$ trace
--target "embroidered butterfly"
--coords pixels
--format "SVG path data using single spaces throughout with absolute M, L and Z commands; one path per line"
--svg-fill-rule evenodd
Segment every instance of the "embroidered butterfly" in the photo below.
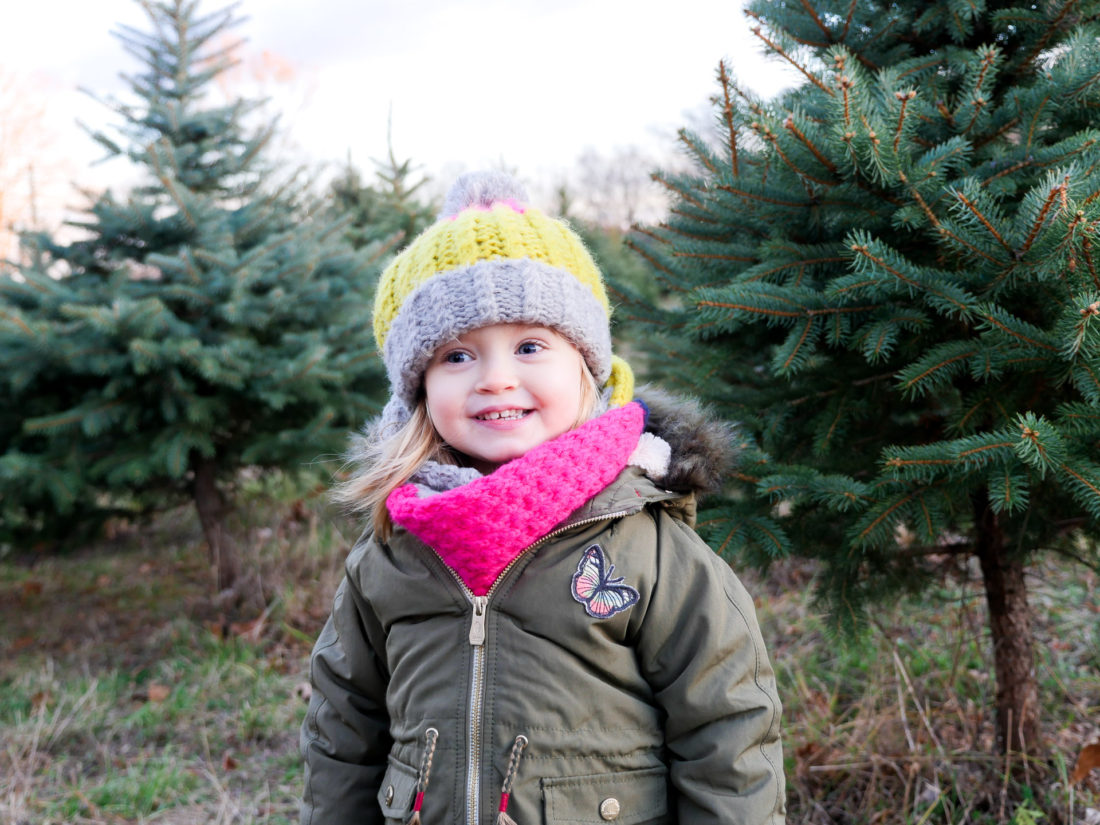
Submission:
M 575 600 L 584 605 L 587 613 L 594 618 L 604 619 L 626 610 L 638 602 L 640 593 L 633 587 L 622 583 L 625 577 L 612 578 L 615 565 L 609 565 L 600 546 L 594 544 L 585 550 L 572 579 L 572 594 Z

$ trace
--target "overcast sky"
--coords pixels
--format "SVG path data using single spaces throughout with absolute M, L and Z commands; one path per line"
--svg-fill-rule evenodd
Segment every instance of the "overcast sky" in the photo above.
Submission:
M 460 170 L 504 163 L 531 179 L 569 168 L 587 148 L 606 154 L 630 145 L 667 150 L 672 133 L 715 92 L 714 74 L 719 60 L 728 57 L 737 76 L 755 91 L 769 96 L 793 80 L 775 61 L 764 60 L 738 0 L 282 0 L 242 0 L 237 12 L 247 19 L 235 32 L 248 40 L 245 55 L 257 62 L 266 52 L 269 72 L 260 84 L 282 116 L 284 144 L 313 162 L 339 164 L 349 155 L 365 171 L 387 152 L 387 119 L 392 117 L 392 139 L 398 157 L 411 157 L 431 175 L 448 177 Z M 145 14 L 134 0 L 39 0 L 9 4 L 0 33 L 0 66 L 35 79 L 66 160 L 80 179 L 100 186 L 121 172 L 84 172 L 99 150 L 74 124 L 77 119 L 98 127 L 110 122 L 110 111 L 74 90 L 80 85 L 103 97 L 125 91 L 118 76 L 139 66 L 112 34 L 120 23 L 148 29 Z M 226 5 L 216 0 L 204 0 L 199 9 L 211 11 Z

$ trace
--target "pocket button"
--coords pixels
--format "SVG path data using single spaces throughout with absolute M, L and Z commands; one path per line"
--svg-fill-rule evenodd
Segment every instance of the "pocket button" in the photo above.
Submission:
M 613 797 L 609 797 L 602 801 L 599 809 L 601 818 L 606 821 L 612 821 L 618 818 L 620 814 L 621 808 L 619 801 Z
M 392 805 L 395 793 L 393 785 L 388 785 L 385 792 L 385 803 L 387 806 Z

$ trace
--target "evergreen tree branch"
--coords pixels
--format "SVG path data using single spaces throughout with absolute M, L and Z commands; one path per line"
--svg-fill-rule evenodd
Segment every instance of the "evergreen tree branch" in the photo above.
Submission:
M 818 147 L 811 141 L 806 136 L 797 126 L 794 121 L 793 117 L 789 116 L 784 120 L 784 127 L 789 131 L 804 145 L 805 145 L 818 161 L 834 176 L 837 172 L 837 168 L 828 157 L 824 155 Z
M 900 102 L 900 110 L 894 138 L 893 146 L 894 154 L 898 153 L 900 142 L 902 136 L 908 105 L 917 95 L 915 90 L 910 89 L 906 92 L 896 92 L 895 96 Z
M 996 130 L 971 141 L 972 148 L 979 149 L 1008 133 L 1018 125 L 1020 120 L 1017 116 L 1007 121 Z M 999 177 L 1003 172 L 993 177 Z
M 978 121 L 984 108 L 987 104 L 986 98 L 981 97 L 976 97 L 973 101 L 973 113 L 970 120 L 960 134 L 968 134 Z
M 731 80 L 724 60 L 719 60 L 719 78 L 723 95 L 723 107 L 722 112 L 724 121 L 727 127 L 728 137 L 728 146 L 730 153 L 731 170 L 734 178 L 740 175 L 738 158 L 737 131 L 733 118 L 734 110 L 730 94 Z
M 851 1 L 845 21 L 841 39 L 843 41 L 847 39 L 857 6 L 859 0 L 853 0 Z
M 793 171 L 801 177 L 829 187 L 837 185 L 837 181 L 830 181 L 819 178 L 799 168 L 787 155 L 783 150 L 779 142 L 778 137 L 767 125 L 754 122 L 752 125 L 761 137 L 772 145 L 773 149 L 780 159 Z
M 916 188 L 910 184 L 905 173 L 899 171 L 899 179 L 909 187 L 910 193 L 932 225 L 941 235 L 949 238 L 979 256 L 993 263 L 999 263 L 995 258 L 952 232 L 942 224 Z
M 1100 274 L 1098 274 L 1093 257 L 1091 253 L 1092 245 L 1089 238 L 1085 237 L 1082 241 L 1082 254 L 1085 259 L 1089 272 L 1095 286 L 1100 290 Z
M 717 188 L 747 200 L 753 200 L 768 203 L 779 206 L 801 209 L 807 205 L 803 202 L 785 201 L 775 197 L 752 193 L 742 189 L 739 189 L 731 185 L 725 184 Z
M 981 398 L 974 404 L 969 407 L 959 421 L 957 425 L 958 430 L 965 430 L 969 424 L 970 420 L 985 406 L 991 403 L 991 399 L 987 398 Z
M 936 55 L 921 63 L 914 63 L 896 76 L 899 81 L 912 74 L 919 73 L 931 68 L 940 67 L 944 61 L 940 56 Z
M 767 279 L 771 276 L 789 269 L 797 268 L 802 271 L 807 267 L 816 265 L 833 263 L 838 264 L 846 263 L 846 259 L 842 257 L 825 257 L 827 258 L 802 259 L 785 262 L 775 267 L 756 274 L 750 278 L 744 279 L 746 283 Z
M 1050 103 L 1050 95 L 1044 97 L 1040 103 L 1034 108 L 1028 129 L 1025 143 L 1025 147 L 1029 153 L 1034 143 L 1036 131 L 1041 126 L 1041 115 L 1044 111 L 1045 107 Z
M 720 225 L 720 221 L 717 218 L 689 211 L 679 208 L 674 208 L 670 210 L 670 215 L 696 221 L 704 224 L 708 224 L 716 227 Z M 680 234 L 677 228 L 672 225 L 666 226 L 667 231 L 676 234 Z
M 751 29 L 752 33 L 773 51 L 793 66 L 818 88 L 833 97 L 834 93 L 823 84 L 819 79 L 785 51 L 781 46 L 768 38 L 763 32 L 759 16 L 746 9 L 745 14 L 757 20 L 758 24 Z
M 945 103 L 941 100 L 936 102 L 936 108 L 939 113 L 946 123 L 946 124 L 952 132 L 957 131 L 953 114 L 948 109 Z
M 709 260 L 717 260 L 747 263 L 755 262 L 756 258 L 752 256 L 742 256 L 713 253 L 675 251 L 671 254 L 677 258 L 685 258 Z
M 832 33 L 821 19 L 816 10 L 810 3 L 809 0 L 801 0 L 801 4 L 815 24 L 816 24 L 824 36 L 826 45 L 835 42 Z
M 970 121 L 962 133 L 967 135 L 974 126 L 988 102 L 982 91 L 987 75 L 999 56 L 998 51 L 994 48 L 983 49 L 983 56 L 978 76 L 971 92 L 972 96 L 970 101 L 974 110 Z
M 979 221 L 1002 247 L 1011 255 L 1015 254 L 1013 249 L 1005 240 L 989 220 L 967 196 L 963 192 L 956 190 L 955 196 Z
M 862 544 L 873 531 L 885 520 L 893 513 L 900 508 L 909 503 L 917 496 L 917 492 L 915 491 L 900 498 L 881 512 L 861 531 L 857 535 L 854 543 L 858 544 Z
M 688 191 L 684 187 L 676 185 L 666 176 L 659 173 L 655 173 L 651 177 L 654 181 L 663 186 L 689 203 L 702 209 L 704 208 L 703 204 Z M 682 133 L 681 138 L 682 142 L 686 142 L 685 137 Z
M 698 300 L 695 306 L 737 310 L 757 315 L 763 315 L 771 317 L 805 318 L 824 317 L 872 311 L 877 309 L 879 305 L 869 305 L 853 307 L 833 307 L 812 309 L 806 308 L 790 311 L 771 308 L 711 300 Z M 775 300 L 777 296 L 769 296 Z M 793 301 L 788 303 L 795 305 Z
M 21 319 L 17 313 L 4 311 L 0 310 L 0 318 L 2 318 L 10 321 L 22 329 L 29 337 L 34 337 L 34 331 Z
M 1060 469 L 1068 475 L 1072 477 L 1090 492 L 1095 500 L 1094 509 L 1096 512 L 1100 512 L 1100 487 L 1070 467 L 1068 464 L 1062 463 Z M 1029 437 L 1034 441 L 1036 440 L 1034 434 L 1027 432 L 1027 428 L 1025 428 L 1025 436 Z M 1041 450 L 1042 446 L 1036 441 Z
M 641 245 L 635 242 L 631 237 L 625 238 L 625 244 L 631 249 L 647 261 L 652 267 L 666 275 L 672 276 L 676 274 L 667 267 L 646 249 Z M 643 229 L 636 229 L 641 234 L 650 237 L 663 244 L 667 242 L 666 241 Z M 675 291 L 687 291 L 682 287 L 678 286 L 676 281 L 670 281 L 670 284 Z
M 991 183 L 1001 177 L 1012 175 L 1021 170 L 1033 164 L 1032 158 L 1028 157 L 1001 171 L 982 181 L 982 186 L 986 187 Z
M 1063 28 L 1063 24 L 1072 9 L 1079 5 L 1079 0 L 1066 0 L 1056 16 L 1050 23 L 1042 35 L 1036 40 L 1032 49 L 1020 62 L 1018 71 L 1022 73 L 1029 70 L 1032 64 L 1047 48 L 1050 42 Z
M 1030 232 L 1021 248 L 1016 254 L 1018 258 L 1022 258 L 1029 250 L 1045 224 L 1048 214 L 1058 199 L 1065 206 L 1069 178 L 1067 174 L 1062 183 L 1051 189 L 1033 224 Z
M 937 362 L 929 367 L 925 370 L 908 381 L 903 385 L 905 390 L 913 389 L 919 383 L 931 375 L 957 362 L 966 360 L 978 354 L 978 349 L 964 351 L 946 359 Z
M 701 151 L 690 138 L 686 129 L 680 129 L 677 134 L 678 140 L 687 146 L 693 157 L 709 171 L 717 175 L 718 171 L 705 152 Z M 660 176 L 655 173 L 650 175 L 651 179 L 660 183 Z
M 885 259 L 872 253 L 868 245 L 856 242 L 851 245 L 850 249 L 866 258 L 899 280 L 915 289 L 932 294 L 954 306 L 964 315 L 971 313 L 971 308 L 942 290 L 938 290 L 928 285 L 907 276 L 895 267 L 891 266 Z
M 843 58 L 838 58 L 838 77 L 837 83 L 842 92 L 844 123 L 845 127 L 850 129 L 852 125 L 850 90 L 854 85 L 854 81 L 848 76 L 844 74 L 839 74 L 843 69 Z M 856 135 L 851 132 L 845 133 L 845 140 L 848 145 L 849 150 L 851 151 L 851 141 Z M 853 152 L 853 160 L 858 160 Z

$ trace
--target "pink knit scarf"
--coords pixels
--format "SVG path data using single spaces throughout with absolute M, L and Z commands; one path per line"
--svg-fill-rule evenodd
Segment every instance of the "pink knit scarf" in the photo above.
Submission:
M 632 401 L 536 447 L 485 476 L 451 490 L 421 498 L 415 485 L 409 483 L 392 491 L 386 502 L 391 518 L 435 550 L 476 596 L 486 595 L 501 573 L 524 549 L 539 540 L 618 476 L 637 446 L 646 418 L 641 405 Z

